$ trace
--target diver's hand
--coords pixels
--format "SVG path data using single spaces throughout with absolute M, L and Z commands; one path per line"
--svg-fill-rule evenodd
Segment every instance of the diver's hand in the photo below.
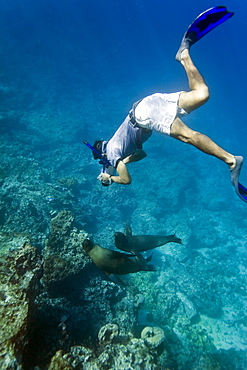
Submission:
M 110 185 L 112 183 L 111 176 L 109 174 L 105 173 L 102 173 L 96 178 L 101 181 L 102 184 L 106 185 Z

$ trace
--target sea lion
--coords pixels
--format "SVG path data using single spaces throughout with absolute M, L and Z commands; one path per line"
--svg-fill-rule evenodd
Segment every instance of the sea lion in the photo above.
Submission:
M 142 252 L 150 250 L 166 244 L 172 242 L 182 244 L 181 239 L 177 238 L 175 234 L 171 235 L 164 236 L 154 235 L 141 235 L 135 236 L 125 235 L 120 232 L 115 232 L 115 244 L 118 249 L 130 252 L 134 254 L 137 252 Z
M 130 226 L 127 222 L 124 233 L 119 232 L 115 232 L 115 246 L 121 250 L 130 252 L 137 257 L 138 261 L 143 265 L 144 257 L 139 253 L 150 250 L 171 242 L 182 244 L 181 238 L 177 238 L 175 234 L 171 235 L 164 236 L 156 235 L 141 235 L 133 236 L 131 230 Z
M 86 252 L 90 257 L 96 266 L 105 272 L 107 275 L 112 274 L 123 275 L 136 272 L 143 271 L 155 271 L 153 266 L 151 265 L 142 266 L 138 261 L 133 255 L 119 252 L 104 248 L 94 243 L 88 239 L 83 240 L 83 247 Z M 145 261 L 146 262 L 150 260 L 150 258 Z

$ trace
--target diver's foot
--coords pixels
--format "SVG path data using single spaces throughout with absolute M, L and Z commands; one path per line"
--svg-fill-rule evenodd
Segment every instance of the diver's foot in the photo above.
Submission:
M 182 58 L 182 55 L 183 51 L 187 49 L 188 51 L 190 48 L 190 39 L 186 38 L 183 38 L 183 39 L 180 46 L 178 51 L 175 57 L 176 60 L 180 62 L 181 62 Z
M 242 165 L 244 160 L 242 156 L 234 156 L 235 160 L 236 160 L 236 164 L 232 170 L 230 167 L 231 179 L 232 185 L 234 186 L 236 193 L 241 199 L 242 200 L 247 203 L 247 188 L 246 188 L 240 183 L 239 182 L 239 178 Z
M 238 186 L 238 182 L 241 169 L 241 168 L 243 164 L 244 158 L 241 156 L 234 156 L 236 162 L 234 167 L 232 168 L 231 169 L 232 165 L 230 168 L 231 181 L 234 187 L 236 188 Z
M 177 53 L 175 57 L 176 60 L 180 62 L 181 62 L 182 58 L 182 54 L 185 49 L 189 50 L 192 44 L 193 46 L 194 42 L 195 44 L 196 38 L 195 32 L 188 32 L 190 33 L 186 33 L 183 38 Z
M 231 171 L 235 168 L 236 164 L 236 160 L 234 155 L 233 157 L 232 155 L 233 159 L 231 162 L 226 162 L 227 165 L 228 163 L 229 169 Z

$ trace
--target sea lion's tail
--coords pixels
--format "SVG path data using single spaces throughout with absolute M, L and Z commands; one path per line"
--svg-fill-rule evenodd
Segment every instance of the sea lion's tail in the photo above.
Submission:
M 182 244 L 182 240 L 179 238 L 177 238 L 175 232 L 174 234 L 169 236 L 170 238 L 170 242 L 179 243 L 177 244 Z

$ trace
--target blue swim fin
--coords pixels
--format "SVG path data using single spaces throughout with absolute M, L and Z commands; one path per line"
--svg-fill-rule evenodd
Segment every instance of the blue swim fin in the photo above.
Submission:
M 181 61 L 181 54 L 183 50 L 188 48 L 203 37 L 205 35 L 216 27 L 230 18 L 235 14 L 233 12 L 229 12 L 225 6 L 217 6 L 209 9 L 200 14 L 192 23 L 188 28 L 184 35 L 179 49 L 176 55 L 176 60 Z
M 240 176 L 241 169 L 244 161 L 244 158 L 241 156 L 235 156 L 236 164 L 232 171 L 230 169 L 231 179 L 232 185 L 234 186 L 236 193 L 243 201 L 247 202 L 247 189 L 238 181 Z
M 237 193 L 240 198 L 246 202 L 247 202 L 247 188 L 246 188 L 240 183 L 238 183 L 238 189 Z

